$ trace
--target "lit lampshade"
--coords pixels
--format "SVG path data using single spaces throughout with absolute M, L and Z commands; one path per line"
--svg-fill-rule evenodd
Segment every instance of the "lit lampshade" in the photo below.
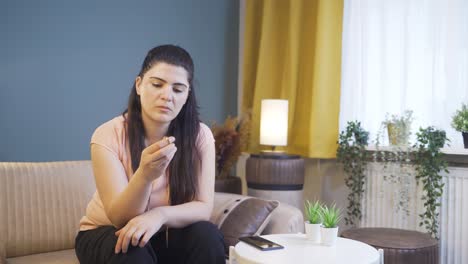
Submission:
M 288 126 L 288 100 L 270 99 L 264 99 L 261 103 L 261 109 L 260 132 L 260 144 L 264 145 L 277 146 L 287 146 Z

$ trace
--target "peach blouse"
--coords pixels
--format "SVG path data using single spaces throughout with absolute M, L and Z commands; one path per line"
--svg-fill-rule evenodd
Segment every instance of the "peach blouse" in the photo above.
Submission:
M 127 141 L 125 125 L 126 120 L 120 115 L 105 123 L 98 127 L 93 133 L 90 144 L 97 144 L 107 149 L 117 157 L 121 162 L 124 168 L 128 180 L 130 180 L 134 173 L 131 164 L 130 149 Z M 97 191 L 96 191 L 93 196 L 87 207 L 85 217 L 84 215 L 80 221 L 79 231 L 94 229 L 100 226 L 108 225 L 112 225 L 106 214 L 101 200 Z M 152 186 L 152 190 L 148 205 L 148 210 L 152 209 L 159 206 L 169 205 L 168 183 L 167 174 L 153 181 Z M 214 139 L 211 130 L 204 124 L 200 122 L 200 130 L 196 142 L 196 146 L 202 156 Z

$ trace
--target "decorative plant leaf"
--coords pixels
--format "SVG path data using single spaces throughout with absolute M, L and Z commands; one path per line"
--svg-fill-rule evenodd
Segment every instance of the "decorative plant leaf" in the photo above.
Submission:
M 462 132 L 468 132 L 468 105 L 463 103 L 461 109 L 457 110 L 455 114 L 453 115 L 451 124 L 453 128 L 457 131 Z
M 345 130 L 340 133 L 339 137 L 337 153 L 337 161 L 343 163 L 343 169 L 347 177 L 345 179 L 345 184 L 351 191 L 348 197 L 347 215 L 345 218 L 345 224 L 355 226 L 362 216 L 360 202 L 364 191 L 365 177 L 365 172 L 367 164 L 367 156 L 366 147 L 368 143 L 369 133 L 363 129 L 358 121 L 354 121 L 352 122 L 348 122 Z
M 381 139 L 383 139 L 384 131 L 387 127 L 388 123 L 392 122 L 397 124 L 397 126 L 412 122 L 412 111 L 405 111 L 405 115 L 402 117 L 396 115 L 392 115 L 392 118 L 388 118 L 388 113 L 385 121 L 382 122 L 374 143 L 377 150 L 373 154 L 373 161 L 382 164 L 382 169 L 380 172 L 385 182 L 393 185 L 394 195 L 398 197 L 393 203 L 396 212 L 402 212 L 404 213 L 403 217 L 409 216 L 410 212 L 409 206 L 411 197 L 412 188 L 416 187 L 412 185 L 411 179 L 414 173 L 411 164 L 411 157 L 412 155 L 410 149 L 404 145 L 407 143 L 405 138 L 405 144 L 394 145 L 382 150 L 380 146 Z M 405 137 L 410 135 L 409 130 L 407 134 Z M 408 127 L 411 125 L 404 125 Z
M 341 212 L 340 208 L 337 208 L 335 203 L 330 207 L 324 205 L 321 210 L 321 214 L 323 218 L 323 223 L 322 223 L 325 228 L 333 228 L 337 227 L 339 222 L 341 219 Z
M 413 147 L 417 148 L 416 157 L 416 178 L 418 181 L 422 181 L 425 194 L 423 197 L 425 209 L 426 211 L 420 215 L 421 219 L 420 226 L 424 225 L 429 233 L 438 240 L 439 215 L 438 210 L 440 206 L 440 199 L 443 193 L 444 184 L 442 182 L 442 177 L 439 173 L 442 171 L 448 172 L 446 163 L 440 150 L 449 140 L 446 136 L 445 131 L 436 129 L 433 127 L 428 127 L 424 129 L 422 127 L 417 134 L 417 142 Z
M 309 200 L 306 200 L 305 205 L 305 212 L 307 220 L 312 224 L 317 224 L 322 223 L 322 204 L 318 201 L 313 202 L 315 203 L 310 203 Z

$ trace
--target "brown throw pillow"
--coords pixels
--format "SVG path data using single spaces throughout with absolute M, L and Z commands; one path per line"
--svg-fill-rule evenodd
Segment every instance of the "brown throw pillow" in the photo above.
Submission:
M 269 201 L 251 197 L 242 197 L 244 198 L 239 198 L 233 201 L 232 205 L 226 205 L 224 210 L 220 218 L 215 224 L 217 224 L 224 237 L 226 244 L 226 252 L 228 252 L 229 246 L 233 246 L 239 242 L 238 238 L 243 236 L 260 235 L 267 225 L 274 209 L 278 207 L 279 203 L 278 201 Z

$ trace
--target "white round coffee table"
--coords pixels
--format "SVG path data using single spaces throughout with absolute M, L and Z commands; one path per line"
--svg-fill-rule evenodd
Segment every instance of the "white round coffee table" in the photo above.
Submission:
M 268 251 L 261 251 L 243 242 L 239 242 L 234 248 L 235 258 L 238 264 L 263 263 L 273 264 L 278 263 L 282 264 L 287 263 L 296 264 L 307 263 L 326 264 L 330 263 L 337 264 L 378 264 L 380 256 L 378 251 L 374 248 L 364 243 L 354 240 L 338 237 L 335 246 L 324 246 L 307 240 L 304 234 L 276 234 L 261 236 L 267 239 L 284 246 L 284 249 Z

